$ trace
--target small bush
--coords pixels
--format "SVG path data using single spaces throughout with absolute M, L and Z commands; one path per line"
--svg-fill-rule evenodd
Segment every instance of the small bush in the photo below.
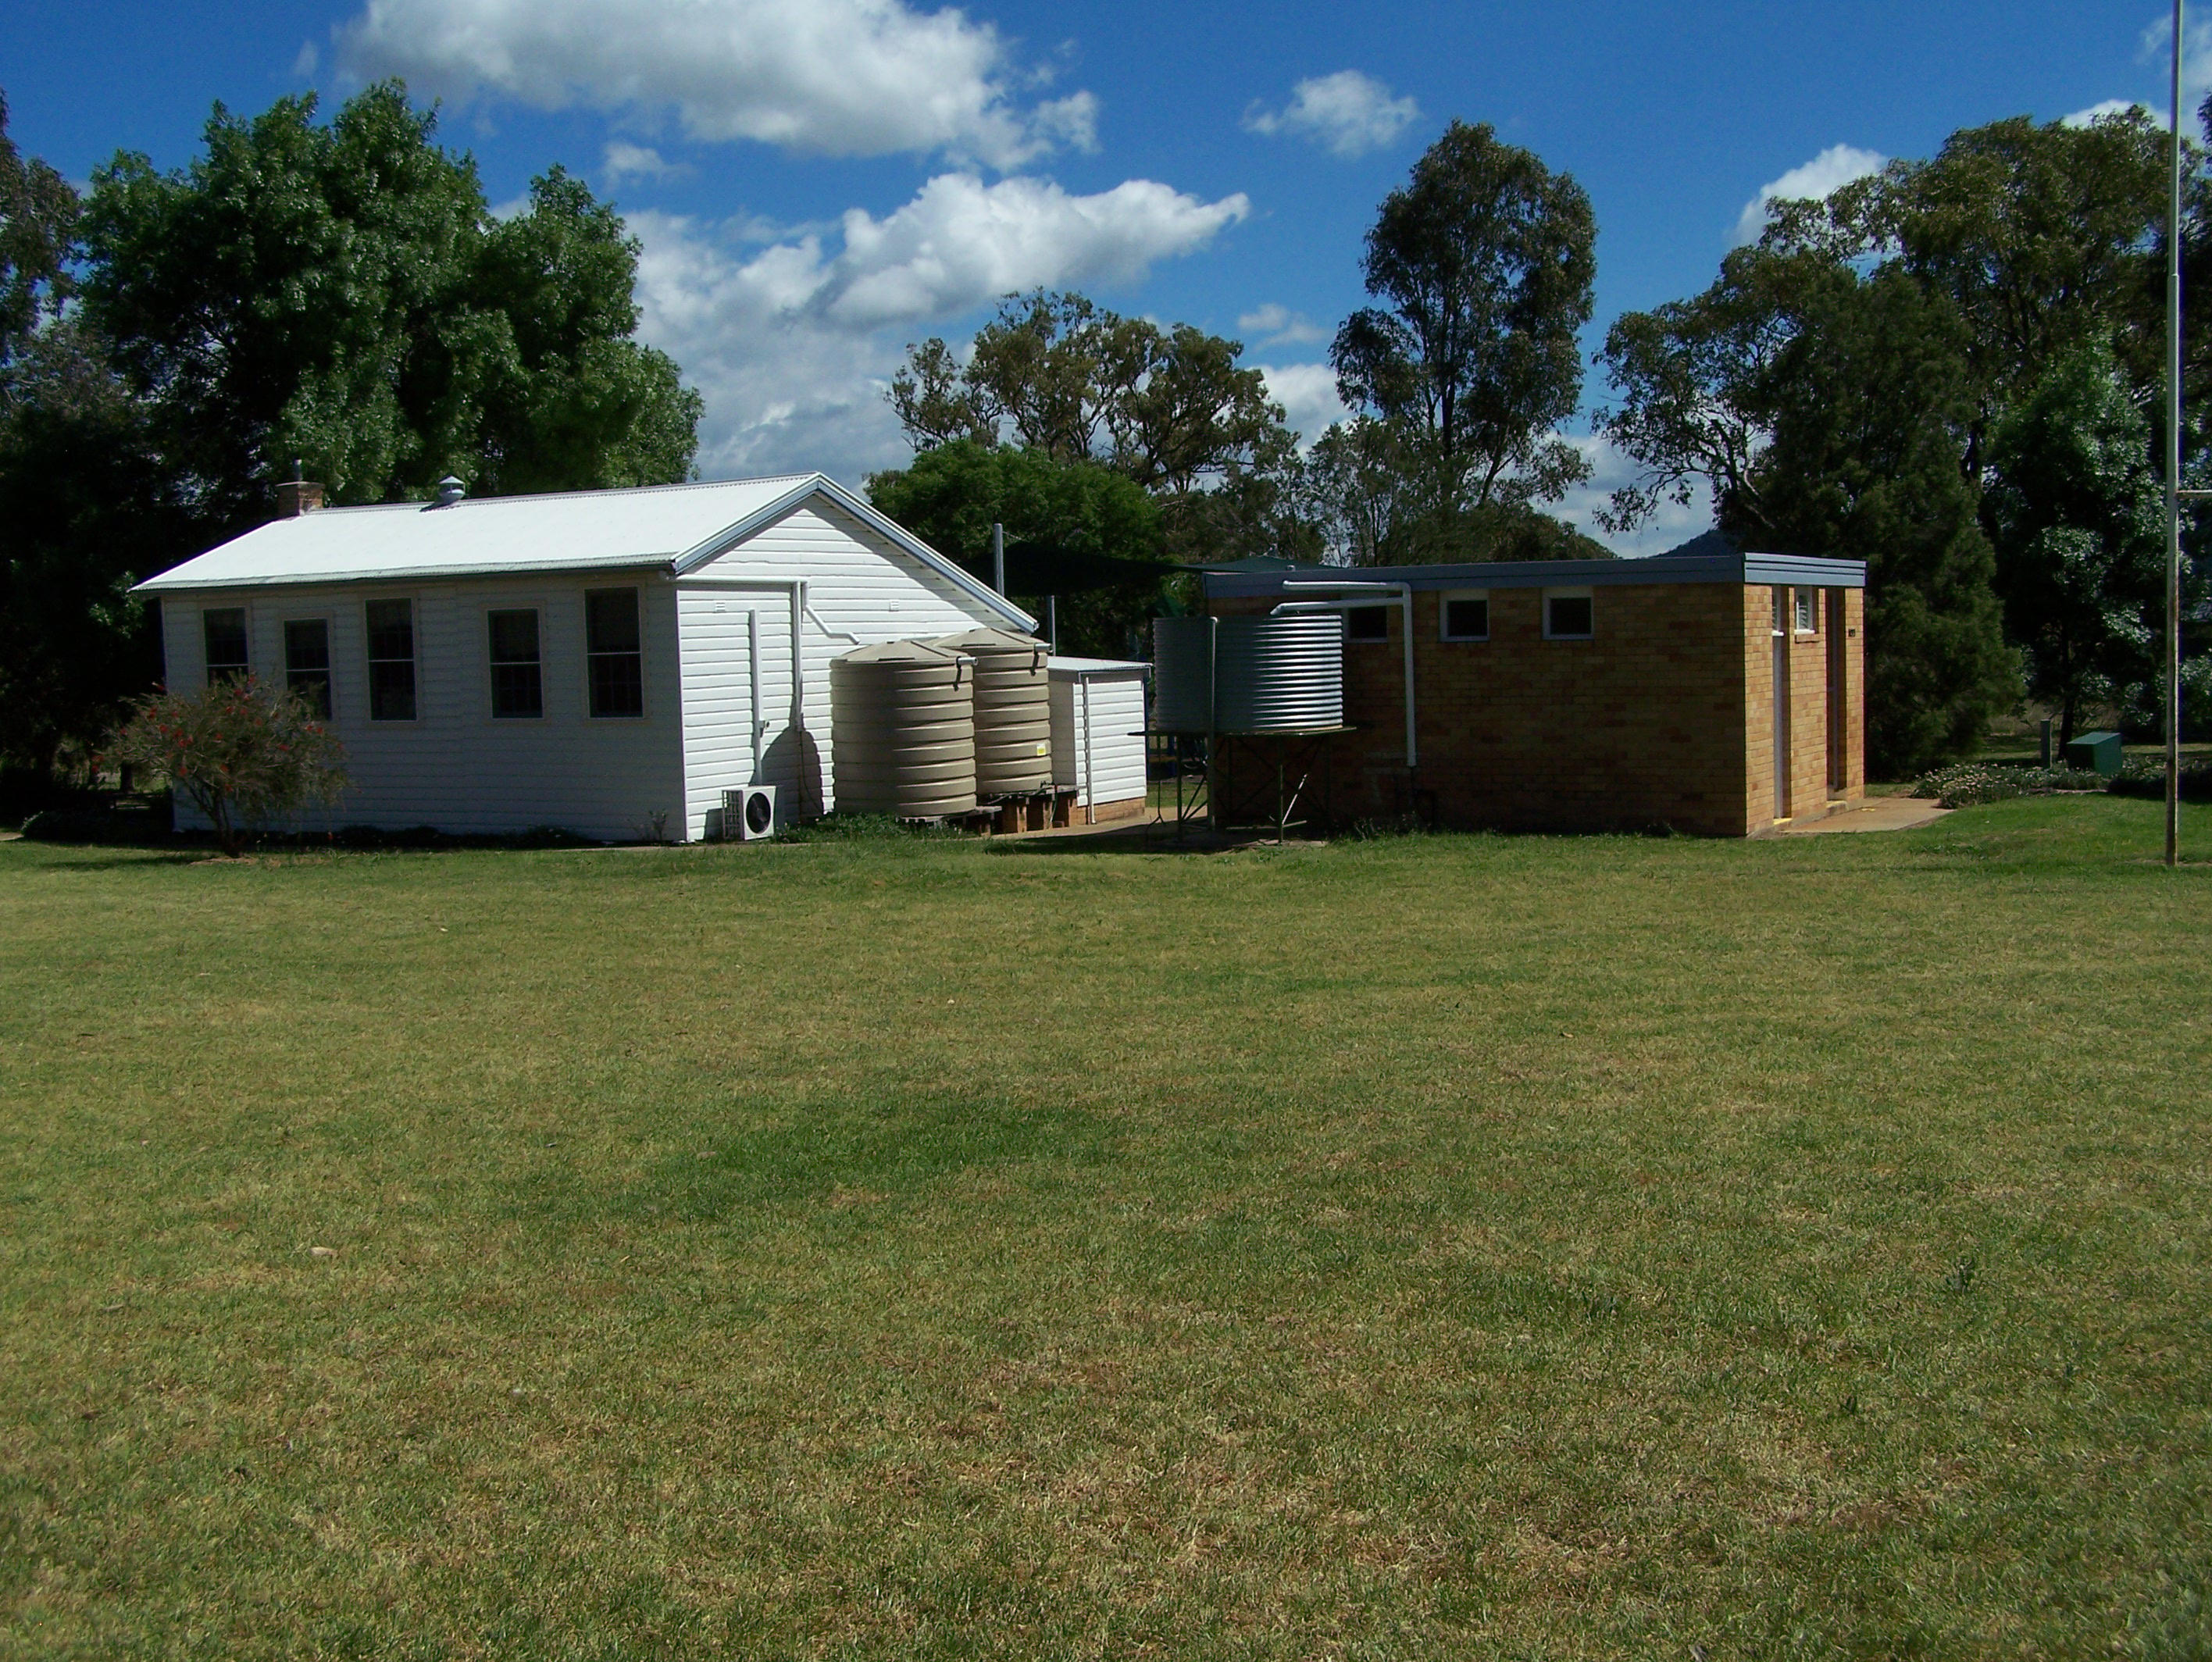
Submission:
M 249 828 L 319 803 L 335 802 L 346 790 L 342 746 L 302 696 L 270 688 L 250 676 L 216 684 L 195 694 L 158 694 L 143 701 L 112 741 L 109 759 L 163 776 L 206 817 L 226 854 L 238 854 Z
M 2163 757 L 2138 755 L 2126 758 L 2119 773 L 2105 782 L 2105 788 L 2115 795 L 2163 800 L 2166 793 L 2166 770 Z M 2212 763 L 2193 761 L 2185 763 L 2180 772 L 2179 790 L 2182 799 L 2192 803 L 2212 802 Z
M 1954 765 L 1931 772 L 1916 781 L 1910 794 L 1916 798 L 1934 800 L 1948 810 L 2061 791 L 2091 791 L 2105 788 L 2106 779 L 2093 770 L 2039 767 L 1976 762 Z
M 957 827 L 939 822 L 904 821 L 890 815 L 833 813 L 807 822 L 791 825 L 779 833 L 781 840 L 801 842 L 875 841 L 955 837 L 960 834 Z

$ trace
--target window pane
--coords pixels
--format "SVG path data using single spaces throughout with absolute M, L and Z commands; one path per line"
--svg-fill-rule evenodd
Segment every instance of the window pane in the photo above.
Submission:
M 596 717 L 641 716 L 643 713 L 641 664 L 639 653 L 593 654 L 590 658 L 591 714 Z
M 1808 588 L 1800 588 L 1796 594 L 1796 628 L 1799 632 L 1810 634 L 1816 631 L 1817 611 L 1815 603 L 1815 591 Z
M 492 670 L 493 689 L 493 714 L 498 718 L 535 718 L 543 714 L 541 670 L 537 663 L 495 664 Z
M 538 613 L 533 610 L 514 610 L 488 612 L 491 662 L 495 664 L 537 664 L 539 660 Z
M 370 717 L 375 720 L 412 720 L 416 717 L 416 683 L 411 601 L 399 599 L 369 602 L 366 612 L 370 677 Z
M 416 715 L 414 664 L 406 661 L 383 661 L 370 664 L 371 719 L 379 720 L 413 720 Z
M 228 608 L 209 610 L 203 613 L 206 675 L 210 683 L 245 676 L 249 667 L 246 614 L 243 609 Z
M 1364 606 L 1346 610 L 1348 639 L 1355 640 L 1382 640 L 1389 638 L 1389 609 L 1382 606 Z
M 319 719 L 329 719 L 331 713 L 329 635 L 326 620 L 289 620 L 284 626 L 287 685 L 289 690 L 303 697 Z
M 1463 639 L 1483 639 L 1488 635 L 1488 602 L 1485 599 L 1455 599 L 1446 604 L 1445 633 L 1451 637 Z
M 586 591 L 587 650 L 591 652 L 639 652 L 641 646 L 636 590 L 629 588 Z
M 1587 637 L 1593 634 L 1593 599 L 1588 597 L 1553 597 L 1549 599 L 1549 633 L 1554 637 Z
M 642 671 L 637 590 L 628 588 L 586 591 L 590 713 L 595 717 L 632 717 L 643 715 Z

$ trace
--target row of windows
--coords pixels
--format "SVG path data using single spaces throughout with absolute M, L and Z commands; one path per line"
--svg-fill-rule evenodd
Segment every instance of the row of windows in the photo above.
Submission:
M 1584 640 L 1594 637 L 1594 595 L 1589 589 L 1546 590 L 1542 596 L 1543 636 L 1547 640 Z M 1446 591 L 1440 595 L 1439 638 L 1447 641 L 1480 642 L 1490 639 L 1490 601 L 1488 591 Z M 1389 639 L 1391 606 L 1354 606 L 1346 610 L 1347 639 L 1355 641 L 1378 641 Z
M 1593 591 L 1588 589 L 1545 590 L 1542 597 L 1543 635 L 1547 640 L 1578 640 L 1594 639 L 1595 607 Z M 1487 591 L 1446 591 L 1440 596 L 1439 638 L 1447 641 L 1486 641 L 1490 637 L 1490 603 Z M 1798 635 L 1817 635 L 1820 632 L 1821 589 L 1777 587 L 1771 589 L 1772 633 L 1784 634 L 1786 622 Z M 1346 609 L 1347 639 L 1356 641 L 1378 641 L 1389 639 L 1391 606 L 1366 604 Z
M 585 591 L 585 642 L 589 714 L 595 718 L 635 718 L 645 713 L 638 590 L 615 587 Z M 417 716 L 417 657 L 415 603 L 409 598 L 369 600 L 364 607 L 364 646 L 368 673 L 368 719 L 373 721 L 412 722 Z M 544 704 L 540 613 L 537 608 L 506 608 L 485 612 L 486 655 L 493 717 L 506 720 L 543 717 Z M 327 720 L 334 715 L 330 620 L 313 618 L 286 620 L 283 634 L 284 683 Z M 252 673 L 246 615 L 244 608 L 213 608 L 202 613 L 207 680 L 210 685 Z

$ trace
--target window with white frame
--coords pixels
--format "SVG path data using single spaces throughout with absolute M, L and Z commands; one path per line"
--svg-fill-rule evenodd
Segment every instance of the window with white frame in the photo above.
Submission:
M 370 686 L 370 719 L 376 721 L 413 721 L 416 716 L 416 637 L 412 601 L 404 598 L 368 601 L 366 607 L 367 652 Z
M 1440 601 L 1440 637 L 1445 641 L 1486 641 L 1490 633 L 1490 604 L 1488 590 L 1471 589 L 1443 591 Z
M 1544 639 L 1556 640 L 1582 640 L 1594 638 L 1594 594 L 1592 589 L 1585 588 L 1548 588 L 1543 591 Z
M 202 611 L 206 684 L 211 685 L 245 678 L 250 672 L 246 613 L 243 608 L 213 608 Z
M 301 696 L 318 717 L 327 721 L 332 714 L 329 623 L 326 619 L 288 619 L 283 628 L 287 690 Z
M 1819 590 L 1808 587 L 1799 587 L 1795 591 L 1795 633 L 1801 634 L 1814 634 L 1818 633 L 1819 602 Z
M 543 716 L 543 694 L 538 612 L 534 609 L 504 609 L 486 612 L 493 716 L 496 719 L 531 719 Z
M 635 718 L 644 714 L 641 643 L 637 591 L 635 587 L 586 591 L 586 639 L 590 714 L 595 718 Z

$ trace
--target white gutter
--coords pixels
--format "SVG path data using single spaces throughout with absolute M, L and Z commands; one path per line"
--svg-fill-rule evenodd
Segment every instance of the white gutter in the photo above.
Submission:
M 1402 638 L 1406 755 L 1408 771 L 1419 768 L 1413 640 L 1413 585 L 1409 582 L 1345 581 L 1317 581 L 1285 579 L 1281 585 L 1285 589 L 1318 590 L 1330 592 L 1386 593 L 1394 595 L 1403 616 Z M 1288 602 L 1273 608 L 1274 615 L 1296 610 L 1346 610 L 1364 602 L 1340 601 L 1326 602 Z

